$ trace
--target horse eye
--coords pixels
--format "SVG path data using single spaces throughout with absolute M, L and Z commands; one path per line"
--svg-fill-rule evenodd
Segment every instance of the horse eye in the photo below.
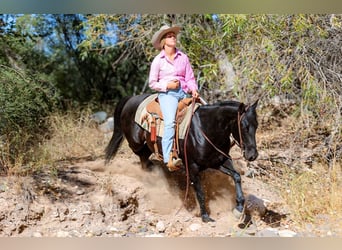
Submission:
M 249 130 L 250 126 L 245 126 L 245 128 L 244 128 L 247 133 L 249 132 Z

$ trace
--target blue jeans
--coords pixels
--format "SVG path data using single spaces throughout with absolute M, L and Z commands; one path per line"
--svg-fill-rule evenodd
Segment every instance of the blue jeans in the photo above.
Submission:
M 186 97 L 186 93 L 180 88 L 177 90 L 170 90 L 166 92 L 159 93 L 158 97 L 164 121 L 164 133 L 162 139 L 162 150 L 164 163 L 168 163 L 170 154 L 172 149 L 173 141 L 175 133 L 175 118 L 179 101 Z

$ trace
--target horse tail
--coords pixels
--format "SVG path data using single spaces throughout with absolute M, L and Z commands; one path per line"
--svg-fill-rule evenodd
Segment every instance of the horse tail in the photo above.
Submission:
M 122 142 L 124 134 L 123 134 L 121 126 L 121 121 L 120 119 L 123 108 L 128 100 L 132 97 L 129 96 L 125 96 L 127 97 L 122 98 L 117 105 L 114 112 L 114 128 L 112 137 L 110 141 L 105 150 L 105 164 L 108 164 L 112 158 L 114 158 Z

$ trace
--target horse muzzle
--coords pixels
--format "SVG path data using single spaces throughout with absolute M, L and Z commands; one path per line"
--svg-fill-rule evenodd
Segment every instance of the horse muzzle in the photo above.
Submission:
M 255 149 L 248 149 L 250 150 L 245 150 L 244 153 L 244 158 L 249 161 L 253 161 L 257 159 L 258 155 L 258 151 Z

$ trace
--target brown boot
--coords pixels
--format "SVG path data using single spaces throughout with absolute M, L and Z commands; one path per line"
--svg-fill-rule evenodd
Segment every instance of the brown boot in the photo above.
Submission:
M 183 164 L 181 159 L 179 158 L 172 158 L 172 156 L 169 160 L 169 163 L 168 161 L 167 166 L 170 172 L 176 171 L 180 169 Z

